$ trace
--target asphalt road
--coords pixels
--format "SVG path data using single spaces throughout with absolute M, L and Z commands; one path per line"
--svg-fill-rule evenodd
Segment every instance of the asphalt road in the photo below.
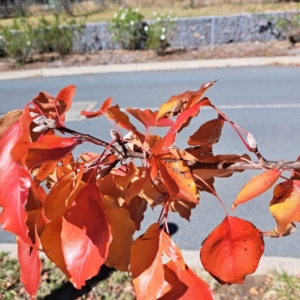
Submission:
M 255 136 L 261 153 L 269 160 L 295 160 L 300 153 L 300 133 L 299 129 L 300 97 L 300 68 L 292 67 L 273 67 L 232 68 L 125 73 L 22 79 L 0 81 L 0 114 L 13 109 L 21 108 L 28 102 L 40 91 L 47 91 L 55 96 L 60 89 L 66 85 L 74 84 L 78 87 L 74 102 L 81 102 L 97 101 L 99 104 L 110 96 L 122 107 L 157 108 L 172 95 L 189 90 L 196 90 L 203 83 L 218 79 L 219 81 L 206 94 L 229 118 Z M 181 249 L 192 250 L 198 250 L 202 242 L 213 228 L 219 224 L 225 216 L 223 209 L 216 198 L 202 192 L 200 204 L 192 213 L 190 224 L 172 212 L 169 217 L 169 221 L 177 225 L 178 229 L 173 238 Z M 271 190 L 260 197 L 238 207 L 233 215 L 249 220 L 257 227 L 262 230 L 267 230 L 275 227 L 275 222 L 268 209 L 272 194 Z M 241 187 L 255 174 L 254 170 L 236 174 L 230 178 L 217 179 L 215 186 L 221 198 L 229 210 Z M 300 233 L 296 231 L 292 236 L 279 239 L 266 239 L 266 246 L 265 255 L 299 257 Z M 93 120 L 67 122 L 68 126 L 76 130 L 94 135 L 106 140 L 110 140 L 109 131 L 111 124 L 103 118 Z M 243 145 L 231 128 L 226 125 L 221 138 L 214 150 L 215 154 L 233 153 L 242 155 L 247 152 Z M 214 118 L 217 114 L 206 108 L 177 139 L 176 146 L 185 147 L 186 140 L 198 127 L 200 122 Z M 158 218 L 159 212 L 157 208 L 152 212 L 149 208 L 146 214 L 143 227 L 141 233 Z M 14 236 L 0 231 L 0 242 L 14 242 Z M 77 154 L 86 151 L 98 151 L 94 147 L 87 145 L 76 150 Z

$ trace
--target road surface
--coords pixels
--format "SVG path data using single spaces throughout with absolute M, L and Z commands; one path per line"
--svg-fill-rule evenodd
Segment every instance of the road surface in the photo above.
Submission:
M 105 74 L 93 75 L 22 79 L 0 81 L 0 115 L 12 109 L 21 108 L 28 102 L 40 91 L 47 91 L 55 96 L 60 89 L 66 85 L 74 84 L 78 87 L 74 100 L 82 110 L 85 104 L 98 105 L 110 96 L 122 107 L 157 108 L 172 95 L 189 90 L 197 90 L 201 84 L 218 79 L 217 83 L 206 94 L 229 118 L 255 136 L 261 153 L 269 160 L 295 160 L 300 153 L 300 121 L 299 117 L 300 109 L 300 68 L 272 66 L 268 67 L 230 68 L 189 70 Z M 219 224 L 225 216 L 224 212 L 217 199 L 202 192 L 199 206 L 192 213 L 190 223 L 171 212 L 169 222 L 176 223 L 178 230 L 172 237 L 181 249 L 192 250 L 198 250 L 202 242 L 213 228 Z M 257 227 L 262 230 L 267 230 L 275 227 L 275 222 L 268 209 L 272 194 L 271 190 L 262 196 L 238 207 L 233 215 L 249 220 Z M 221 198 L 229 210 L 233 201 L 244 184 L 256 173 L 252 171 L 236 174 L 229 179 L 217 179 L 215 186 Z M 300 257 L 300 232 L 296 232 L 291 236 L 280 239 L 267 239 L 265 255 L 272 256 L 281 256 Z M 103 118 L 85 121 L 73 120 L 66 124 L 76 130 L 94 135 L 106 140 L 110 140 L 109 131 L 112 125 Z M 243 154 L 248 152 L 228 124 L 224 129 L 221 139 L 215 147 L 215 154 L 228 153 Z M 199 124 L 216 116 L 212 110 L 204 109 L 188 128 L 183 131 L 176 141 L 176 146 L 185 147 L 186 138 L 198 128 Z M 146 214 L 143 227 L 141 233 L 158 218 L 159 211 L 156 207 L 153 213 L 149 208 Z M 0 231 L 0 242 L 14 242 L 14 236 Z M 84 151 L 98 151 L 94 147 L 85 145 L 76 151 L 77 154 Z

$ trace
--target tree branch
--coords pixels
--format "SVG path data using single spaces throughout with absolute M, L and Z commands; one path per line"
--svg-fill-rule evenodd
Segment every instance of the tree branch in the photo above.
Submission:
M 285 161 L 281 160 L 277 161 L 268 161 L 264 159 L 257 162 L 238 162 L 232 163 L 224 162 L 214 163 L 194 161 L 187 161 L 188 166 L 192 169 L 215 170 L 230 170 L 234 171 L 253 170 L 269 169 L 288 170 L 300 170 L 300 161 Z M 56 129 L 64 132 L 69 133 L 82 139 L 91 142 L 91 143 L 105 147 L 111 152 L 119 155 L 121 160 L 128 158 L 135 158 L 144 159 L 144 153 L 136 151 L 132 151 L 127 149 L 124 144 L 116 146 L 110 144 L 88 134 L 83 134 L 68 128 L 64 127 L 60 127 Z

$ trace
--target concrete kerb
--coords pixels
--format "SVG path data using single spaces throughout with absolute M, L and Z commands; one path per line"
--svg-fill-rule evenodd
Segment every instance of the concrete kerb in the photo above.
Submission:
M 86 66 L 75 67 L 57 68 L 38 69 L 32 70 L 14 71 L 4 72 L 0 73 L 0 80 L 18 79 L 23 78 L 42 77 L 63 76 L 107 73 L 130 72 L 150 71 L 167 70 L 192 69 L 207 68 L 234 67 L 260 66 L 273 65 L 284 65 L 282 66 L 293 65 L 300 66 L 300 57 L 294 56 L 281 56 L 279 57 L 257 57 L 243 58 L 221 59 L 194 60 L 186 61 L 177 61 L 157 62 L 145 63 L 123 64 L 108 65 Z
M 280 257 L 274 257 L 262 256 L 260 263 L 254 275 L 263 275 L 267 274 L 271 271 L 283 272 L 284 271 L 291 275 L 295 276 L 300 274 L 300 258 Z M 201 270 L 202 266 L 199 257 L 199 251 L 187 250 L 181 250 L 186 264 L 191 268 L 197 270 Z M 13 243 L 0 243 L 0 252 L 7 252 L 11 258 L 17 258 L 17 245 Z M 41 251 L 41 257 L 46 258 L 45 254 Z

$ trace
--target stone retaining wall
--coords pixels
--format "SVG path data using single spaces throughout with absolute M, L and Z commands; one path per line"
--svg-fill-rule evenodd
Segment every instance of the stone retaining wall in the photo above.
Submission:
M 276 29 L 276 24 L 278 20 L 284 18 L 288 20 L 292 19 L 294 15 L 300 13 L 295 11 L 278 12 L 259 14 L 247 14 L 227 16 L 218 16 L 190 18 L 186 18 L 178 19 L 177 26 L 174 35 L 170 41 L 171 46 L 176 47 L 196 47 L 206 45 L 218 45 L 228 43 L 251 42 L 259 41 L 264 42 L 278 39 L 281 40 L 285 38 L 285 33 Z M 107 28 L 107 23 L 101 22 L 99 23 L 87 23 L 79 40 L 74 45 L 74 51 L 78 52 L 85 51 L 93 51 L 114 49 L 118 49 L 121 47 L 111 41 L 111 36 Z

